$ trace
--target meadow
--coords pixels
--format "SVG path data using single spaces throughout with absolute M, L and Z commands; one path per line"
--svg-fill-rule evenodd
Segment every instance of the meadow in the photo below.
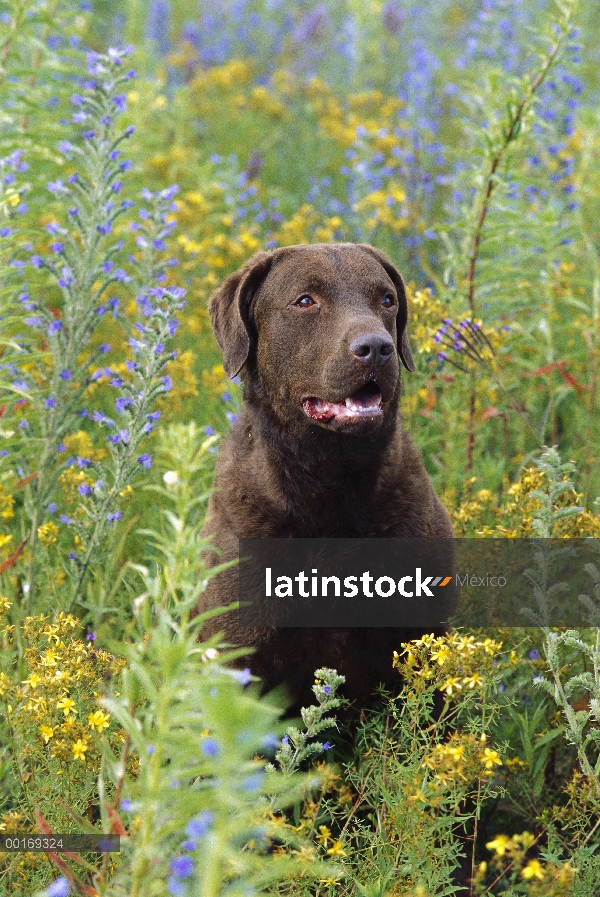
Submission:
M 600 892 L 600 563 L 588 565 L 587 627 L 566 631 L 546 626 L 453 632 L 400 645 L 390 661 L 398 670 L 397 694 L 380 694 L 356 726 L 335 725 L 345 685 L 334 669 L 315 671 L 315 703 L 290 725 L 281 694 L 262 695 L 251 665 L 236 670 L 227 663 L 245 652 L 202 637 L 204 619 L 191 613 L 205 584 L 200 531 L 220 443 L 241 406 L 240 383 L 226 379 L 208 318 L 207 301 L 221 281 L 260 249 L 311 242 L 365 241 L 385 251 L 404 274 L 409 294 L 409 332 L 418 371 L 404 376 L 401 412 L 460 536 L 486 538 L 600 537 L 600 76 L 600 7 L 571 0 L 300 0 L 122 0 L 0 0 L 0 836 L 67 832 L 120 834 L 120 853 L 0 851 L 0 894 L 105 897 L 288 895 L 292 897 L 434 897 L 456 894 L 596 897 Z M 552 599 L 541 560 L 529 579 L 539 600 Z

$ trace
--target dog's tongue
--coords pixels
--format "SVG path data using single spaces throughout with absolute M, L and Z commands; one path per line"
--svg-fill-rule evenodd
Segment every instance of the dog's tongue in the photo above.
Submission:
M 368 417 L 372 418 L 380 414 L 381 394 L 379 388 L 374 384 L 367 384 L 340 403 L 329 402 L 316 397 L 308 397 L 302 401 L 304 412 L 314 420 L 322 422 L 334 419 L 341 421 L 348 421 Z

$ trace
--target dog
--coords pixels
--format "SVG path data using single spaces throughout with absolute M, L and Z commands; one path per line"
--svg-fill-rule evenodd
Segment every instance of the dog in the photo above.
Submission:
M 453 538 L 450 517 L 434 492 L 419 452 L 399 421 L 400 361 L 409 372 L 415 370 L 407 332 L 408 308 L 405 287 L 399 271 L 382 252 L 366 244 L 339 243 L 290 246 L 257 253 L 237 272 L 228 277 L 209 302 L 209 314 L 228 378 L 241 374 L 243 389 L 242 411 L 226 437 L 218 462 L 203 532 L 217 551 L 206 562 L 210 566 L 238 558 L 238 539 L 311 538 Z M 400 678 L 390 662 L 401 641 L 424 634 L 392 628 L 242 628 L 235 612 L 212 618 L 205 632 L 224 631 L 226 642 L 255 649 L 250 664 L 267 689 L 284 683 L 297 705 L 311 703 L 311 688 L 317 667 L 332 667 L 347 678 L 343 693 L 359 709 L 368 706 L 378 685 L 397 690 Z M 224 606 L 238 599 L 238 566 L 231 566 L 209 580 L 196 612 Z

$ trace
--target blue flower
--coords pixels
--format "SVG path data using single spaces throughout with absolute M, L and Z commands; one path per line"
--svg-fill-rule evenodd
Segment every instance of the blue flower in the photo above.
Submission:
M 81 483 L 78 487 L 78 491 L 80 495 L 85 496 L 90 495 L 92 491 L 91 487 L 89 485 L 85 483 Z
M 61 876 L 48 886 L 46 890 L 46 897 L 67 897 L 70 893 L 70 885 L 67 879 Z
M 323 745 L 323 751 L 327 751 L 331 749 L 334 746 L 328 741 L 326 741 Z
M 141 464 L 144 468 L 150 468 L 152 465 L 152 457 L 148 453 L 144 453 L 136 459 L 137 463 Z
M 248 793 L 251 793 L 260 790 L 263 784 L 265 773 L 261 770 L 244 779 L 241 784 L 242 790 Z
M 180 878 L 186 878 L 193 874 L 194 868 L 193 860 L 188 856 L 177 856 L 171 862 L 170 866 L 172 874 Z
M 201 749 L 204 754 L 209 757 L 213 757 L 217 755 L 220 751 L 221 747 L 218 741 L 211 737 L 207 737 L 201 740 Z
M 179 897 L 184 894 L 185 888 L 181 881 L 174 876 L 169 876 L 167 883 L 167 887 L 168 893 L 174 897 Z
M 122 799 L 120 806 L 122 811 L 127 812 L 133 812 L 134 808 L 133 802 L 127 799 Z
M 230 670 L 231 674 L 241 685 L 246 686 L 251 680 L 251 672 L 249 668 L 245 668 L 244 670 Z
M 51 409 L 55 407 L 56 405 L 56 398 L 54 397 L 49 397 L 44 403 L 45 407 Z
M 215 434 L 214 428 L 212 426 L 208 425 L 204 428 L 204 431 L 207 436 L 211 436 Z
M 214 819 L 214 814 L 210 811 L 202 811 L 187 824 L 186 829 L 186 833 L 192 837 L 197 838 L 204 836 Z

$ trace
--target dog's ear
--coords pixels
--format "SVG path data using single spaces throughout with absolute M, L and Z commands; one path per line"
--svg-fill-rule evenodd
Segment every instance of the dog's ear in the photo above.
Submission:
M 218 343 L 223 353 L 223 366 L 227 377 L 232 378 L 238 373 L 245 363 L 250 353 L 252 333 L 252 299 L 263 280 L 267 275 L 272 263 L 273 254 L 269 252 L 259 252 L 254 256 L 237 272 L 229 276 L 211 299 L 208 307 L 212 328 Z
M 367 244 L 358 244 L 359 248 L 366 251 L 377 259 L 393 282 L 396 289 L 399 306 L 398 305 L 397 319 L 398 351 L 401 359 L 406 369 L 412 372 L 416 370 L 407 334 L 408 306 L 404 282 L 400 273 L 384 253 Z

